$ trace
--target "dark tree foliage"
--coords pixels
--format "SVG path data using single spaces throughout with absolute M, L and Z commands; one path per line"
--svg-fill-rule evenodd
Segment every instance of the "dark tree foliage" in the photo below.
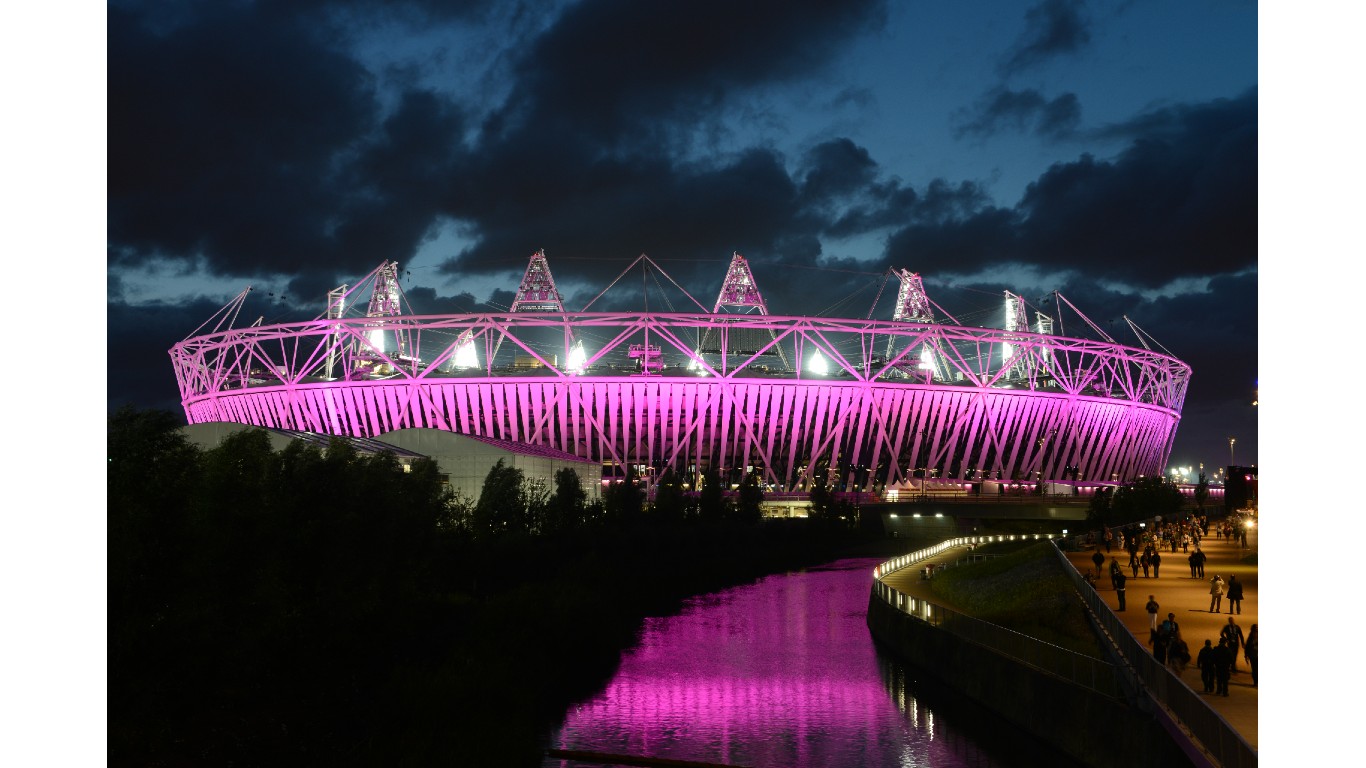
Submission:
M 1152 476 L 1137 479 L 1116 489 L 1102 497 L 1102 491 L 1098 490 L 1088 510 L 1088 521 L 1097 525 L 1117 526 L 1152 517 L 1172 518 L 1178 515 L 1184 503 L 1183 498 L 1175 483 L 1162 476 Z
M 814 519 L 827 520 L 833 516 L 834 506 L 834 499 L 832 490 L 829 486 L 827 472 L 820 471 L 815 473 L 809 495 L 810 507 L 809 515 Z
M 738 499 L 735 508 L 737 519 L 741 522 L 747 524 L 757 524 L 762 518 L 761 505 L 765 495 L 760 482 L 760 474 L 752 471 L 744 480 L 739 488 Z
M 530 532 L 533 526 L 525 487 L 525 477 L 523 471 L 505 464 L 500 458 L 486 477 L 478 500 L 473 509 L 473 532 L 476 537 L 484 537 L 515 533 L 524 534 Z
M 555 489 L 545 505 L 543 532 L 549 535 L 556 535 L 584 526 L 587 522 L 585 516 L 587 509 L 587 497 L 577 472 L 569 467 L 563 467 L 555 473 Z
M 665 523 L 674 523 L 681 522 L 685 517 L 687 504 L 681 481 L 671 467 L 666 467 L 656 487 L 653 508 L 653 513 L 658 520 Z
M 699 494 L 698 507 L 699 519 L 708 522 L 715 522 L 724 519 L 727 513 L 727 505 L 720 475 L 716 469 L 712 468 L 707 470 L 703 477 L 703 484 Z
M 360 457 L 343 442 L 334 442 L 326 452 L 297 442 L 276 454 L 262 430 L 237 432 L 212 451 L 199 451 L 179 436 L 174 416 L 120 411 L 109 418 L 110 618 L 110 758 L 114 764 L 254 764 L 321 760 L 320 745 L 334 758 L 364 754 L 375 723 L 391 716 L 379 703 L 394 698 L 403 683 L 380 670 L 409 652 L 394 625 L 440 619 L 442 596 L 431 577 L 443 568 L 450 532 L 451 498 L 430 461 L 419 461 L 406 473 L 391 453 Z
M 648 526 L 605 523 L 601 503 L 586 504 L 573 471 L 560 473 L 550 497 L 503 464 L 490 471 L 478 508 L 453 497 L 430 461 L 417 461 L 405 472 L 393 454 L 358 455 L 342 440 L 323 448 L 297 441 L 276 452 L 264 431 L 244 430 L 205 452 L 181 438 L 175 415 L 125 410 L 111 415 L 108 426 L 109 604 L 108 763 L 116 765 L 380 765 L 536 766 L 544 762 L 541 739 L 569 703 L 592 693 L 636 637 L 642 617 L 672 610 L 682 598 L 792 567 L 828 561 L 841 539 L 805 526 L 735 526 L 718 513 L 713 526 L 694 520 Z M 723 509 L 720 479 L 711 476 L 714 509 Z
M 1201 514 L 1203 514 L 1203 509 L 1210 495 L 1209 483 L 1205 473 L 1201 472 L 1198 478 L 1198 482 L 1194 490 L 1194 499 Z
M 1097 526 L 1109 525 L 1112 521 L 1111 512 L 1112 489 L 1105 487 L 1099 487 L 1089 501 L 1087 516 L 1087 522 Z
M 603 503 L 607 519 L 615 523 L 640 520 L 644 508 L 645 492 L 640 488 L 634 465 L 628 465 L 626 476 L 622 482 L 614 482 L 606 487 L 603 496 Z
M 1176 484 L 1164 476 L 1152 476 L 1140 478 L 1119 488 L 1115 492 L 1111 507 L 1112 518 L 1117 524 L 1146 518 L 1159 516 L 1166 520 L 1176 517 L 1182 508 L 1184 500 Z

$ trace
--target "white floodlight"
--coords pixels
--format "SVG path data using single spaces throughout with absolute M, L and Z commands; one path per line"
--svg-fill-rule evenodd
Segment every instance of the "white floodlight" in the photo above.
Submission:
M 818 375 L 826 375 L 829 370 L 829 364 L 818 348 L 811 356 L 808 361 L 807 370 L 812 373 Z

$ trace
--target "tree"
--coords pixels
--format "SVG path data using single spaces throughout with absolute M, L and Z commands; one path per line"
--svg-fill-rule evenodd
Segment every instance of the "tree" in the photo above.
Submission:
M 1112 489 L 1104 487 L 1097 488 L 1088 505 L 1087 521 L 1093 525 L 1098 526 L 1110 525 L 1111 519 L 1111 505 Z
M 829 486 L 827 472 L 817 472 L 813 478 L 809 495 L 810 509 L 809 514 L 812 518 L 824 520 L 831 518 L 834 501 L 832 492 Z
M 703 483 L 699 493 L 698 510 L 699 517 L 705 521 L 714 522 L 723 518 L 726 513 L 726 501 L 723 494 L 722 481 L 718 471 L 714 468 L 709 468 L 703 476 Z
M 1183 504 L 1183 497 L 1175 483 L 1163 476 L 1142 477 L 1116 489 L 1111 505 L 1109 524 L 1125 524 L 1146 518 L 1159 516 L 1166 520 L 1174 517 L 1180 510 Z
M 762 518 L 761 505 L 765 495 L 760 482 L 760 476 L 758 472 L 751 472 L 742 482 L 739 491 L 736 509 L 737 518 L 742 522 L 750 524 L 759 522 Z
M 583 526 L 587 497 L 577 472 L 571 467 L 563 467 L 557 471 L 554 477 L 555 490 L 546 503 L 543 529 L 545 533 L 556 534 Z
M 613 482 L 605 490 L 603 496 L 604 511 L 609 519 L 619 521 L 639 521 L 644 506 L 645 494 L 639 486 L 634 466 L 628 463 L 625 479 L 621 482 Z
M 475 535 L 479 537 L 515 533 L 529 533 L 530 525 L 526 495 L 524 491 L 524 473 L 519 469 L 508 465 L 500 458 L 486 476 L 479 498 L 474 507 L 472 521 Z
M 665 468 L 656 487 L 653 509 L 655 516 L 663 522 L 674 523 L 682 521 L 685 517 L 686 503 L 681 482 L 671 466 Z
M 1194 496 L 1199 512 L 1203 517 L 1203 508 L 1208 499 L 1210 494 L 1209 483 L 1205 473 L 1201 472 L 1198 478 L 1198 482 L 1194 490 Z

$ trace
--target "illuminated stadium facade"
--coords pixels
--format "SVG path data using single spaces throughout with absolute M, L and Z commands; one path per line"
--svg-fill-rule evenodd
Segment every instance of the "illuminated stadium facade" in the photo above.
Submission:
M 712 310 L 696 301 L 645 255 L 632 264 L 666 279 L 698 308 L 690 312 L 620 312 L 590 311 L 566 312 L 543 253 L 533 254 L 513 305 L 505 312 L 438 315 L 405 314 L 396 263 L 386 262 L 358 284 L 331 292 L 326 314 L 307 322 L 232 328 L 247 291 L 170 352 L 189 423 L 220 421 L 379 439 L 391 429 L 425 427 L 549 447 L 655 478 L 668 466 L 686 479 L 711 467 L 732 483 L 752 471 L 772 490 L 803 491 L 818 474 L 844 490 L 995 480 L 1125 481 L 1163 471 L 1180 418 L 1191 368 L 1169 354 L 1117 343 L 1077 311 L 1099 341 L 1054 334 L 1056 318 L 1037 311 L 1031 324 L 1024 299 L 1003 291 L 1003 328 L 966 327 L 930 301 L 917 274 L 893 269 L 900 286 L 891 320 L 770 315 L 745 258 L 735 254 Z M 1058 311 L 1071 303 L 1056 293 Z

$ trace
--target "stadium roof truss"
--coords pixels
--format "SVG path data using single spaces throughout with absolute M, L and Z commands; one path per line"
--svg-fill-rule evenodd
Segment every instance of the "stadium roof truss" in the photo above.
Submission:
M 902 483 L 914 475 L 963 480 L 990 478 L 1028 480 L 1058 478 L 1069 468 L 1080 479 L 1125 480 L 1162 471 L 1191 377 L 1189 366 L 1170 355 L 1118 344 L 1032 332 L 1015 324 L 1008 331 L 926 322 L 768 315 L 746 264 L 733 294 L 761 308 L 760 314 L 526 311 L 470 314 L 345 317 L 334 311 L 313 321 L 223 330 L 224 318 L 235 317 L 242 295 L 225 307 L 213 332 L 188 338 L 169 350 L 189 422 L 236 421 L 270 427 L 365 437 L 404 427 L 429 427 L 556 448 L 596 461 L 636 465 L 650 471 L 719 468 L 756 471 L 782 490 L 804 489 L 818 467 L 828 467 L 842 487 Z M 543 280 L 524 292 L 558 300 L 546 266 Z M 914 375 L 928 349 L 938 374 Z M 645 367 L 630 350 L 658 348 Z M 905 297 L 923 290 L 916 275 Z M 825 373 L 812 360 L 818 356 L 832 365 Z

